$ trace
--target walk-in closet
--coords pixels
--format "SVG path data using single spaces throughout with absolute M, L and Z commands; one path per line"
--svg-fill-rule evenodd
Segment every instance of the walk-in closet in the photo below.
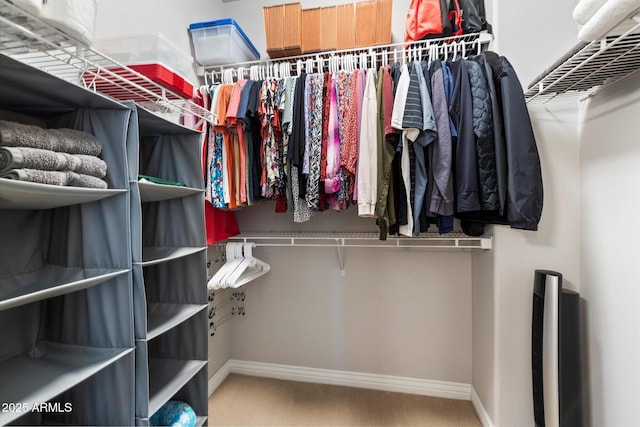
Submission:
M 487 0 L 137 0 L 0 0 L 0 415 L 0 425 L 244 425 L 594 426 L 639 426 L 640 372 L 640 252 L 634 242 L 640 238 L 640 2 L 636 0 L 523 1 Z M 419 26 L 435 16 L 444 17 L 438 28 Z

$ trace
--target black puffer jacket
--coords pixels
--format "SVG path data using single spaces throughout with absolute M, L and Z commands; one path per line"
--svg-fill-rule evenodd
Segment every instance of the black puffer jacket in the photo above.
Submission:
M 496 172 L 496 155 L 493 137 L 493 124 L 491 98 L 484 72 L 478 63 L 468 60 L 464 62 L 468 72 L 473 100 L 473 126 L 476 139 L 476 146 L 478 166 L 478 175 L 480 187 L 480 203 L 483 211 L 494 211 L 498 209 L 497 179 Z
M 504 181 L 506 181 L 504 215 L 494 214 L 486 212 L 473 212 L 461 217 L 463 230 L 481 233 L 481 228 L 476 230 L 475 226 L 483 223 L 508 224 L 513 228 L 536 231 L 541 218 L 543 206 L 543 187 L 540 160 L 535 139 L 521 85 L 514 69 L 507 59 L 492 52 L 486 52 L 479 55 L 484 57 L 487 72 L 491 69 L 494 91 L 491 95 L 499 102 L 502 121 L 494 121 L 494 127 L 496 148 L 501 147 L 498 156 L 498 176 L 504 173 Z

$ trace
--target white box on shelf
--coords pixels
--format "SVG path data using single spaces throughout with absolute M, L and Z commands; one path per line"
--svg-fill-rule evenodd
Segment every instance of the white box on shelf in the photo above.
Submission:
M 18 7 L 36 16 L 39 16 L 42 8 L 42 0 L 14 0 L 14 4 Z
M 96 50 L 118 62 L 124 65 L 141 64 L 149 64 L 158 63 L 163 65 L 167 68 L 184 76 L 188 75 L 192 70 L 193 58 L 175 45 L 171 40 L 161 33 L 151 33 L 119 37 L 103 38 L 96 40 L 95 45 Z
M 41 17 L 52 25 L 76 39 L 90 46 L 94 40 L 96 23 L 97 5 L 95 0 L 45 0 L 40 13 Z
M 195 58 L 198 63 L 204 66 L 208 66 L 251 61 L 259 59 L 260 55 L 258 51 L 234 19 L 223 19 L 209 22 L 194 23 L 189 26 L 195 53 Z

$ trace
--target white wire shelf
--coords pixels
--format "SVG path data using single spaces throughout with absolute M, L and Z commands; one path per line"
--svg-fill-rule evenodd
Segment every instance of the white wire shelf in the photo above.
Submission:
M 640 70 L 640 12 L 637 12 L 619 26 L 624 29 L 619 35 L 602 37 L 602 39 L 579 45 L 554 64 L 531 84 L 525 93 L 525 97 L 528 103 L 534 100 L 538 101 L 547 102 L 559 96 L 574 96 L 584 99 L 613 84 L 632 75 Z
M 386 247 L 453 249 L 478 249 L 487 250 L 492 248 L 492 237 L 471 237 L 461 233 L 449 233 L 441 235 L 436 233 L 424 233 L 417 237 L 404 237 L 388 236 L 387 240 L 379 240 L 379 233 L 313 233 L 297 232 L 293 233 L 275 232 L 250 232 L 229 238 L 229 240 L 255 243 L 256 246 L 276 246 L 287 247 L 291 246 L 312 247 L 360 247 L 365 248 Z
M 197 118 L 194 128 L 199 128 L 202 121 L 212 121 L 210 112 L 193 102 L 164 87 L 156 82 L 76 40 L 59 29 L 46 23 L 15 5 L 9 0 L 0 0 L 0 52 L 15 59 L 75 84 L 119 101 L 134 101 L 157 114 L 171 117 L 175 120 L 183 116 L 193 116 Z
M 220 65 L 200 67 L 199 74 L 204 75 L 206 82 L 213 81 L 220 81 L 227 71 L 230 78 L 238 78 L 239 74 L 249 72 L 252 67 L 263 67 L 263 74 L 272 75 L 279 72 L 282 65 L 286 65 L 292 76 L 300 71 L 311 72 L 318 69 L 329 70 L 329 59 L 333 58 L 354 57 L 360 67 L 365 62 L 372 66 L 372 58 L 378 64 L 389 63 L 417 58 L 427 58 L 429 54 L 437 55 L 442 58 L 467 55 L 480 52 L 488 49 L 493 39 L 492 33 L 482 32 L 462 35 L 408 42 L 363 47 L 341 50 L 325 51 L 317 53 Z

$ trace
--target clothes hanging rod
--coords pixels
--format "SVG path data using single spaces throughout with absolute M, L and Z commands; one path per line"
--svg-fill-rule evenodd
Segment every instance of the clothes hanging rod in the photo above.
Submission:
M 306 67 L 309 61 L 315 61 L 314 67 L 318 67 L 317 62 L 322 61 L 321 68 L 326 69 L 328 65 L 326 61 L 333 57 L 353 56 L 357 58 L 363 55 L 368 55 L 367 61 L 374 57 L 380 64 L 406 60 L 413 58 L 417 58 L 429 53 L 429 49 L 436 47 L 441 49 L 439 53 L 446 48 L 448 53 L 464 55 L 471 53 L 477 53 L 488 49 L 493 39 L 492 34 L 484 31 L 478 33 L 422 40 L 411 42 L 405 42 L 340 50 L 326 51 L 301 55 L 244 62 L 204 67 L 205 82 L 209 85 L 209 80 L 216 81 L 227 71 L 231 71 L 234 77 L 238 76 L 238 71 L 249 71 L 251 67 L 260 66 L 266 67 L 281 64 L 289 64 L 297 74 L 297 67 Z

